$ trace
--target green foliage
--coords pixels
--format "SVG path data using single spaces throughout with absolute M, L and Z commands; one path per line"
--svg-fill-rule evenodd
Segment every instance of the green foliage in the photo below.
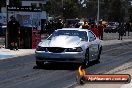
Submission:
M 11 5 L 20 5 L 20 1 L 22 0 L 10 0 L 9 3 Z
M 46 5 L 45 8 L 45 9 L 49 14 L 51 16 L 57 16 L 61 14 L 62 10 L 62 6 L 60 1 L 58 0 L 54 1 L 56 0 L 49 0 Z
M 109 13 L 109 18 L 108 19 L 112 21 L 118 21 L 122 20 L 122 13 L 121 12 L 122 8 L 121 10 L 122 6 L 120 0 L 113 0 L 111 3 L 110 7 L 109 10 L 110 8 Z
M 65 2 L 63 4 L 63 16 L 66 18 L 77 18 L 78 16 L 79 10 L 78 3 L 74 1 L 76 0 L 65 0 Z
M 129 9 L 129 16 L 131 23 L 132 21 L 132 5 Z
M 0 0 L 0 7 L 2 7 L 6 6 L 6 1 L 4 0 Z
M 79 7 L 78 1 L 76 0 L 49 0 L 47 3 L 46 7 L 45 8 L 46 10 L 50 15 L 51 16 L 57 17 L 58 16 L 65 18 L 74 18 L 78 17 Z
M 128 9 L 130 5 L 131 4 L 127 1 L 129 0 L 112 0 L 109 8 L 109 15 L 108 13 L 109 17 L 108 19 L 114 21 L 125 21 L 125 18 L 128 17 L 128 13 L 129 15 L 128 10 Z
M 100 18 L 110 21 L 122 21 L 127 17 L 129 13 L 128 14 L 128 9 L 130 5 L 129 0 L 99 0 L 100 2 Z M 83 16 L 87 14 L 87 17 L 92 18 L 96 18 L 97 12 L 97 7 L 98 9 L 97 4 L 98 0 L 84 0 L 83 5 L 85 4 L 84 8 L 83 6 L 82 9 L 83 10 L 86 12 L 83 12 Z
M 97 8 L 98 8 L 97 6 L 98 0 L 48 0 L 47 4 L 45 5 L 43 5 L 42 9 L 47 11 L 49 14 L 49 16 L 52 16 L 58 18 L 56 17 L 69 18 L 93 18 L 95 19 L 97 15 Z M 129 0 L 100 0 L 100 18 L 111 21 L 123 21 L 126 17 L 131 16 L 132 12 L 132 11 L 131 11 L 127 9 L 132 8 L 130 5 Z M 20 1 L 22 0 L 10 0 L 10 5 L 20 5 Z M 1 0 L 0 3 L 0 7 L 6 6 L 6 0 Z

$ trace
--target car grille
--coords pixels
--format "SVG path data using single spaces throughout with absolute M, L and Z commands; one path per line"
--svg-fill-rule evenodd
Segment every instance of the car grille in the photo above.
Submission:
M 75 61 L 77 59 L 71 58 L 44 58 L 44 60 L 51 61 Z
M 46 51 L 46 48 L 45 47 L 41 47 L 40 50 L 41 51 Z
M 49 52 L 58 53 L 64 52 L 65 48 L 55 47 L 48 47 L 47 49 Z

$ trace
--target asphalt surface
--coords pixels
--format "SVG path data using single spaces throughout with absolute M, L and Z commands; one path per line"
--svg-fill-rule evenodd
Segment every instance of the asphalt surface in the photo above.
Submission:
M 132 45 L 130 44 L 124 44 L 126 45 L 121 45 L 121 47 L 110 48 L 112 49 L 110 50 L 103 51 L 105 52 L 102 55 L 101 63 L 98 64 L 94 66 L 90 67 L 86 69 L 87 73 L 92 74 L 130 74 L 132 77 L 132 47 L 131 47 Z M 119 83 L 115 84 L 117 83 L 113 84 L 105 83 L 100 84 L 100 83 L 91 84 L 87 83 L 84 85 L 76 85 L 75 88 L 132 88 L 132 80 L 130 84 L 123 84 Z
M 79 87 L 84 88 L 84 86 L 81 86 L 76 83 L 76 76 L 79 65 L 62 63 L 61 64 L 59 63 L 46 64 L 44 67 L 40 68 L 36 68 L 35 63 L 35 59 L 34 55 L 29 55 L 27 56 L 23 56 L 10 59 L 1 60 L 0 63 L 0 88 L 70 88 L 74 87 L 81 88 Z M 132 62 L 132 43 L 126 43 L 124 44 L 112 45 L 103 47 L 103 52 L 101 56 L 101 62 L 99 63 L 92 62 L 86 70 L 86 72 L 91 74 L 104 73 L 117 73 L 123 70 L 130 69 L 132 69 L 132 63 L 129 67 L 128 63 Z M 105 33 L 104 36 L 104 40 L 109 40 L 118 39 L 118 33 Z M 98 85 L 89 85 L 91 86 L 86 86 L 86 88 L 97 88 Z M 131 39 L 132 37 L 130 36 L 124 36 L 123 40 L 124 42 L 124 39 Z M 107 84 L 106 86 L 102 86 L 99 88 L 108 88 Z M 116 67 L 120 67 L 121 65 L 122 67 L 121 68 L 117 70 L 115 70 Z M 126 66 L 122 66 L 123 65 L 128 65 Z M 121 88 L 119 87 L 114 87 L 117 88 Z
M 62 63 L 56 63 L 46 64 L 44 67 L 40 68 L 36 68 L 35 63 L 35 59 L 34 55 L 28 55 L 28 56 L 12 58 L 13 59 L 8 59 L 1 61 L 0 62 L 0 88 L 67 88 L 78 87 L 78 85 L 76 82 L 76 76 L 79 65 Z M 110 73 L 116 73 L 120 71 L 120 70 L 115 70 L 113 69 L 127 63 L 132 62 L 132 44 L 130 43 L 126 43 L 124 44 L 120 44 L 111 46 L 107 46 L 103 47 L 103 51 L 101 57 L 100 63 L 90 62 L 92 63 L 88 65 L 90 66 L 86 69 L 86 72 L 91 74 Z M 132 68 L 132 64 L 131 66 L 127 69 L 131 69 Z M 97 88 L 95 87 L 86 87 L 89 88 Z M 121 70 L 124 69 L 126 69 L 122 67 Z

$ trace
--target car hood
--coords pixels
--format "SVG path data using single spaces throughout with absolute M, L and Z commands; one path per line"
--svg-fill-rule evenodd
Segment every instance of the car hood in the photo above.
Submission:
M 40 43 L 39 46 L 46 47 L 57 47 L 70 48 L 77 47 L 80 45 L 78 44 L 82 42 L 81 41 L 79 37 L 77 36 L 58 36 L 54 37 L 50 40 L 46 40 Z

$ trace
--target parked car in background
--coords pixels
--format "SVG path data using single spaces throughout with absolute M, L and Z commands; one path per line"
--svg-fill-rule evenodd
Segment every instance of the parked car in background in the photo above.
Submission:
M 46 39 L 48 40 L 43 40 L 45 41 L 39 43 L 37 47 L 35 52 L 36 60 L 36 64 L 37 66 L 41 66 L 46 62 L 65 62 L 76 63 L 80 63 L 86 66 L 89 62 L 94 60 L 99 61 L 102 48 L 101 42 L 95 35 L 92 31 L 86 29 L 74 28 L 62 28 L 64 29 L 59 29 L 57 30 Z
M 108 24 L 106 28 L 104 28 L 104 32 L 109 33 L 114 33 L 118 32 L 118 28 L 119 24 L 118 22 L 108 22 Z

